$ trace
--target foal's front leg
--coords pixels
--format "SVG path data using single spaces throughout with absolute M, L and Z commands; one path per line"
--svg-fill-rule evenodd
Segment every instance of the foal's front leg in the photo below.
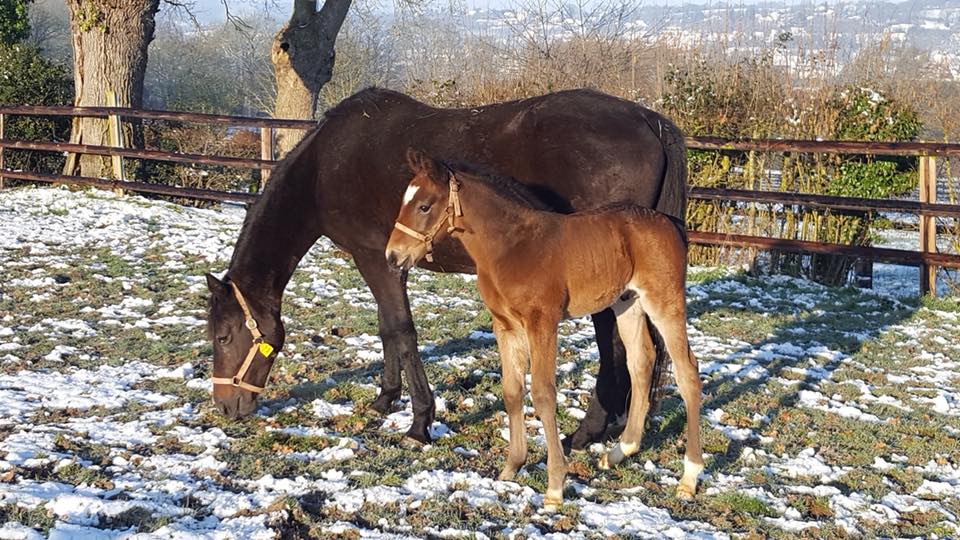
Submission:
M 556 378 L 557 332 L 558 319 L 547 318 L 540 316 L 527 321 L 527 338 L 530 348 L 532 383 L 532 399 L 536 413 L 542 422 L 547 444 L 547 461 L 548 485 L 544 499 L 544 509 L 557 510 L 562 503 L 563 486 L 567 468 L 556 421 L 556 405 L 557 399 Z
M 508 415 L 509 435 L 509 453 L 499 477 L 500 480 L 513 480 L 517 471 L 524 465 L 527 454 L 527 438 L 522 407 L 525 389 L 524 378 L 529 356 L 525 335 L 506 321 L 494 317 L 493 327 L 501 360 L 502 386 L 504 406 Z

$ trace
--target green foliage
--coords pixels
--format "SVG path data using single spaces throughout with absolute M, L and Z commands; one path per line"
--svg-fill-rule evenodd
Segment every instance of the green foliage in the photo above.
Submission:
M 665 89 L 660 102 L 663 112 L 674 120 L 690 136 L 706 135 L 725 137 L 762 137 L 773 136 L 781 125 L 780 115 L 776 112 L 784 103 L 783 86 L 770 56 L 765 55 L 717 69 L 714 59 L 700 58 L 688 66 L 674 66 L 664 77 Z
M 11 45 L 24 41 L 30 34 L 30 27 L 28 13 L 28 4 L 33 0 L 0 0 L 0 45 Z
M 838 111 L 835 127 L 835 137 L 842 140 L 886 141 L 911 140 L 918 135 L 922 126 L 918 113 L 911 106 L 886 99 L 881 93 L 868 88 L 858 87 L 847 87 L 839 92 L 829 103 L 830 108 Z
M 900 164 L 892 161 L 865 159 L 861 161 L 850 159 L 842 162 L 831 179 L 826 190 L 829 195 L 860 197 L 871 198 L 885 198 L 895 194 L 909 192 L 916 184 L 916 176 L 909 171 L 901 170 Z
M 703 135 L 737 138 L 815 138 L 868 141 L 900 141 L 916 139 L 923 126 L 914 104 L 893 100 L 864 85 L 832 86 L 824 81 L 820 87 L 797 90 L 784 83 L 785 71 L 773 64 L 768 54 L 755 59 L 730 63 L 721 58 L 698 57 L 670 70 L 664 77 L 665 88 L 661 101 L 662 110 L 690 135 Z M 916 158 L 817 154 L 778 154 L 754 152 L 690 152 L 688 158 L 691 185 L 743 189 L 778 189 L 783 191 L 883 199 L 908 192 L 915 187 Z M 688 206 L 687 221 L 692 229 L 868 246 L 873 236 L 871 216 L 852 213 L 790 208 L 778 209 L 747 207 L 731 202 L 693 202 Z M 824 255 L 774 254 L 768 269 L 775 272 L 798 273 L 827 284 L 840 285 L 848 278 L 853 259 Z M 696 264 L 717 265 L 726 252 L 713 248 L 694 247 L 690 259 Z M 723 262 L 745 262 L 723 258 Z M 781 173 L 771 177 L 772 169 Z
M 917 111 L 910 106 L 886 99 L 881 93 L 864 87 L 848 87 L 838 92 L 828 105 L 837 112 L 834 134 L 835 138 L 843 140 L 878 141 L 895 141 L 912 140 L 918 136 L 922 127 Z M 869 156 L 853 156 L 843 158 L 827 187 L 827 193 L 831 195 L 882 198 L 911 191 L 915 184 L 913 169 L 915 160 L 906 158 L 877 160 Z
M 0 105 L 69 105 L 73 97 L 73 83 L 66 69 L 43 58 L 35 48 L 23 45 L 0 45 Z M 9 120 L 6 127 L 6 137 L 15 140 L 60 141 L 69 137 L 70 122 L 66 119 L 49 119 L 37 117 L 14 117 Z M 42 172 L 58 172 L 62 164 L 63 157 L 55 155 L 14 151 L 7 153 L 7 167 Z

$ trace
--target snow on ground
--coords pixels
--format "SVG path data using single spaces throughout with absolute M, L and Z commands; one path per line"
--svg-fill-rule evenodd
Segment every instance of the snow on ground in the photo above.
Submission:
M 412 450 L 400 443 L 413 411 L 406 397 L 389 416 L 379 418 L 368 408 L 375 394 L 384 352 L 376 332 L 375 303 L 346 255 L 322 240 L 302 262 L 284 298 L 288 340 L 258 413 L 247 421 L 229 422 L 209 405 L 209 346 L 204 335 L 205 271 L 223 272 L 244 215 L 242 208 L 197 209 L 103 192 L 26 188 L 0 192 L 0 421 L 0 538 L 261 538 L 319 536 L 375 538 L 439 537 L 582 537 L 721 538 L 752 533 L 762 536 L 957 536 L 960 507 L 960 310 L 954 301 L 918 303 L 905 293 L 910 279 L 875 292 L 828 288 L 782 275 L 752 279 L 729 269 L 691 269 L 688 297 L 691 342 L 704 380 L 703 428 L 707 467 L 694 502 L 680 503 L 673 495 L 681 467 L 683 414 L 672 387 L 649 427 L 642 452 L 613 471 L 600 471 L 595 463 L 601 444 L 571 456 L 565 507 L 553 515 L 541 510 L 545 477 L 541 426 L 527 407 L 531 456 L 516 482 L 495 481 L 506 448 L 495 346 L 472 277 L 413 272 L 410 288 L 426 368 L 438 401 L 433 444 Z M 559 421 L 568 434 L 584 416 L 595 381 L 598 355 L 589 318 L 562 323 L 559 362 Z

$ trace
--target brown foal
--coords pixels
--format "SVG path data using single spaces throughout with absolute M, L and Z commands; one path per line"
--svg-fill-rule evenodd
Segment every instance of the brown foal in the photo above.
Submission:
M 683 475 L 676 494 L 683 499 L 693 498 L 703 465 L 699 426 L 701 391 L 697 362 L 689 347 L 686 329 L 685 292 L 686 250 L 681 231 L 664 215 L 650 209 L 624 205 L 567 215 L 535 210 L 524 187 L 516 181 L 458 171 L 413 149 L 406 156 L 415 175 L 409 185 L 385 254 L 393 265 L 408 269 L 432 253 L 433 243 L 449 235 L 460 241 L 476 264 L 479 292 L 493 319 L 493 327 L 501 357 L 503 397 L 509 420 L 509 454 L 499 479 L 510 480 L 523 465 L 527 454 L 527 440 L 522 408 L 527 361 L 532 371 L 532 402 L 544 428 L 548 449 L 548 485 L 543 506 L 556 509 L 561 503 L 566 466 L 556 421 L 556 363 L 558 323 L 565 318 L 581 317 L 612 306 L 627 354 L 632 393 L 627 424 L 618 443 L 599 460 L 601 469 L 615 465 L 639 449 L 649 405 L 648 397 L 655 352 L 645 317 L 659 330 L 675 367 L 676 380 L 686 408 L 687 438 Z

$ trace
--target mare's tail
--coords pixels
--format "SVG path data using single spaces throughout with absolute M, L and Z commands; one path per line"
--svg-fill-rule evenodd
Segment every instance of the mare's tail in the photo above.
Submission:
M 660 139 L 666 162 L 659 199 L 654 209 L 671 217 L 680 232 L 685 246 L 687 242 L 685 219 L 687 200 L 687 178 L 686 149 L 683 133 L 669 120 L 662 116 L 649 113 L 645 119 L 647 123 Z M 650 402 L 649 414 L 653 415 L 658 411 L 661 399 L 664 393 L 664 387 L 670 379 L 670 359 L 659 332 L 647 317 L 647 323 L 656 353 L 649 396 Z

